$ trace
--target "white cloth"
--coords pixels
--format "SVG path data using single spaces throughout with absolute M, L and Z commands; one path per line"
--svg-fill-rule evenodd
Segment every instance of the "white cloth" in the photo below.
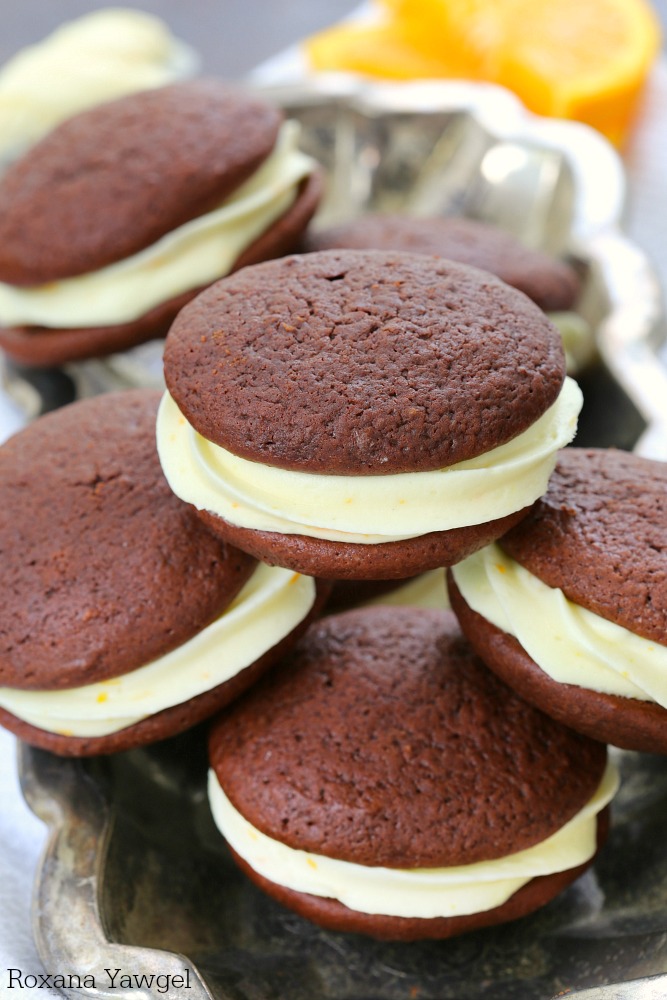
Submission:
M 45 841 L 45 827 L 28 808 L 21 795 L 17 774 L 16 759 L 16 741 L 7 731 L 0 730 L 0 996 L 16 996 L 21 1000 L 31 995 L 47 1000 L 61 998 L 59 991 L 49 989 L 8 991 L 10 969 L 19 969 L 24 975 L 38 975 L 44 971 L 36 950 L 31 931 L 31 901 L 34 876 Z
M 9 968 L 20 968 L 24 974 L 36 974 L 43 971 L 32 938 L 30 912 L 33 877 L 46 836 L 44 825 L 33 816 L 23 801 L 16 776 L 14 738 L 0 729 L 0 995 L 25 1000 L 32 995 L 38 1000 L 58 1000 L 60 992 L 45 989 L 6 991 Z M 667 218 L 667 196 L 664 190 L 664 179 L 667 175 L 667 61 L 662 60 L 654 73 L 643 116 L 626 157 L 630 186 L 627 233 L 651 258 L 661 280 L 663 289 L 667 289 L 667 256 L 664 249 L 664 237 Z M 14 404 L 0 392 L 0 442 L 21 426 L 20 413 Z

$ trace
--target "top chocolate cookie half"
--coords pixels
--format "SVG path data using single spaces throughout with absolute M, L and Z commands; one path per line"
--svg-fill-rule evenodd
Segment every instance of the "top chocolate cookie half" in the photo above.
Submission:
M 168 335 L 165 353 L 165 376 L 170 393 L 188 422 L 204 437 L 238 456 L 282 468 L 340 475 L 375 474 L 433 470 L 469 460 L 515 438 L 534 423 L 558 398 L 566 372 L 559 332 L 527 297 L 487 273 L 462 265 L 414 254 L 373 251 L 325 251 L 280 259 L 243 270 L 215 284 L 181 312 Z
M 165 654 L 196 634 L 227 607 L 254 570 L 255 563 L 244 554 L 214 538 L 169 489 L 163 477 L 155 449 L 154 424 L 160 393 L 152 390 L 113 393 L 82 401 L 41 418 L 10 439 L 0 450 L 0 549 L 2 553 L 4 626 L 0 636 L 0 686 L 52 690 L 82 685 L 128 672 Z
M 512 235 L 497 227 L 473 219 L 442 217 L 428 218 L 395 214 L 369 214 L 320 230 L 313 229 L 305 236 L 302 246 L 304 253 L 327 249 L 369 249 L 400 250 L 439 256 L 486 270 L 523 292 L 545 311 L 567 310 L 572 307 L 580 292 L 580 282 L 576 271 L 567 263 L 536 249 L 526 247 Z
M 503 550 L 549 587 L 561 589 L 570 601 L 647 639 L 667 646 L 667 464 L 613 449 L 589 450 L 572 448 L 561 451 L 546 494 L 536 503 L 528 517 L 501 540 Z
M 96 270 L 142 249 L 181 224 L 206 212 L 248 178 L 273 149 L 282 118 L 281 113 L 266 103 L 217 81 L 204 79 L 179 83 L 131 95 L 88 110 L 64 122 L 8 169 L 0 183 L 0 280 L 15 285 L 36 285 Z

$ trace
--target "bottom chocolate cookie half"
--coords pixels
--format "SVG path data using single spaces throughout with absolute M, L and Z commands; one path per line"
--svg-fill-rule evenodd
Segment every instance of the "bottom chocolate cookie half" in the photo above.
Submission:
M 290 535 L 249 529 L 235 525 L 208 511 L 198 511 L 199 516 L 213 533 L 264 562 L 326 579 L 379 580 L 403 579 L 426 571 L 455 564 L 502 535 L 522 519 L 529 508 L 525 508 L 508 515 L 482 524 L 431 533 L 400 541 L 376 544 L 365 544 L 338 542 L 295 534 Z

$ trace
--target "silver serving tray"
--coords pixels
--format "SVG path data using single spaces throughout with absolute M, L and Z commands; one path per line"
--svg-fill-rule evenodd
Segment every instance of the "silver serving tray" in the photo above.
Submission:
M 202 728 L 154 747 L 82 762 L 64 759 L 23 745 L 19 770 L 26 801 L 51 829 L 35 889 L 34 932 L 45 969 L 95 977 L 96 986 L 62 990 L 68 996 L 226 1000 L 545 1000 L 565 994 L 588 1000 L 654 1000 L 667 996 L 667 858 L 661 843 L 667 823 L 667 770 L 664 757 L 616 752 L 625 782 L 614 806 L 611 838 L 593 869 L 539 913 L 509 925 L 438 943 L 397 945 L 321 931 L 260 894 L 234 867 L 211 820 L 206 800 L 204 732 Z M 576 259 L 585 277 L 579 309 L 596 329 L 598 358 L 580 377 L 586 399 L 577 444 L 624 447 L 667 460 L 667 370 L 665 325 L 658 282 L 642 252 L 623 236 L 624 177 L 618 158 L 605 141 L 584 126 L 535 118 L 506 92 L 486 85 L 448 84 L 370 85 L 343 77 L 324 77 L 310 84 L 262 89 L 303 124 L 303 145 L 326 166 L 328 185 L 318 224 L 371 209 L 468 215 L 505 226 L 527 242 Z M 138 351 L 60 371 L 61 392 L 83 395 L 116 387 L 160 381 L 160 345 L 148 345 Z M 188 987 L 163 991 L 157 981 L 136 990 L 110 989 L 104 968 L 120 968 L 130 975 L 188 977 Z M 17 375 L 12 384 L 35 413 L 44 407 L 44 391 Z
M 36 886 L 33 921 L 37 947 L 46 969 L 96 977 L 96 989 L 64 992 L 72 996 L 137 998 L 136 992 L 105 991 L 107 967 L 135 975 L 189 975 L 190 989 L 162 993 L 146 988 L 141 997 L 200 1000 L 496 1000 L 550 1000 L 565 992 L 582 1000 L 636 1000 L 667 997 L 667 924 L 667 858 L 663 845 L 667 820 L 667 770 L 664 757 L 613 751 L 620 765 L 623 784 L 614 805 L 611 836 L 594 868 L 540 912 L 510 924 L 439 942 L 396 944 L 323 931 L 264 896 L 236 869 L 211 818 L 206 797 L 205 733 L 200 729 L 153 747 L 85 761 L 62 760 L 44 751 L 22 746 L 20 758 L 21 785 L 29 805 L 51 828 Z

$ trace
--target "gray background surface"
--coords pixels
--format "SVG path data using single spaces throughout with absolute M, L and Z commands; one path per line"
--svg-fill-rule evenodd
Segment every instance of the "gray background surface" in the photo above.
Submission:
M 148 11 L 164 19 L 178 36 L 194 45 L 203 57 L 204 69 L 230 79 L 239 78 L 257 64 L 305 35 L 334 22 L 358 6 L 357 0 L 231 0 L 91 0 L 0 0 L 3 24 L 0 39 L 0 63 L 21 47 L 42 37 L 64 21 L 87 13 L 94 9 L 111 6 L 133 7 Z
M 138 2 L 117 0 L 117 5 L 135 7 L 152 12 L 166 20 L 178 35 L 197 47 L 203 56 L 205 69 L 231 79 L 240 77 L 258 63 L 302 37 L 339 19 L 359 6 L 359 0 L 142 0 Z M 1 0 L 2 32 L 0 38 L 0 63 L 20 47 L 40 38 L 63 21 L 83 14 L 95 8 L 113 5 L 111 0 Z M 653 4 L 660 16 L 667 36 L 667 0 L 654 0 Z

